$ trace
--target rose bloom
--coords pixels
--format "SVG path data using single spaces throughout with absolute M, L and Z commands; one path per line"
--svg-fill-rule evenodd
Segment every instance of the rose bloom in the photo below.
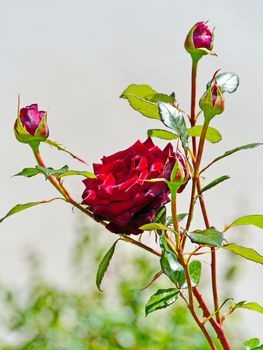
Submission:
M 86 187 L 82 196 L 83 200 L 82 204 L 87 205 L 89 209 L 93 212 L 95 219 L 99 221 L 103 220 L 107 222 L 106 228 L 112 232 L 123 234 L 138 234 L 144 232 L 138 228 L 147 223 L 153 222 L 159 209 L 169 201 L 169 187 L 163 182 L 147 182 L 146 180 L 157 178 L 163 178 L 170 179 L 170 175 L 177 158 L 184 168 L 184 160 L 179 152 L 174 153 L 172 145 L 170 143 L 162 150 L 152 142 L 150 137 L 143 143 L 138 141 L 127 149 L 116 153 L 110 156 L 102 158 L 102 164 L 93 164 L 94 172 L 97 178 L 93 179 L 88 178 L 83 181 Z M 182 191 L 183 185 L 178 191 Z

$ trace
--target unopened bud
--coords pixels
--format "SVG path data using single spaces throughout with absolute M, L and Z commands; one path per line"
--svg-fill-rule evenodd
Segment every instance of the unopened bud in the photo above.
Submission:
M 48 138 L 49 130 L 47 124 L 47 112 L 38 110 L 38 104 L 34 104 L 20 109 L 19 114 L 15 122 L 14 127 L 15 135 L 18 141 L 25 143 L 39 142 L 44 141 Z
M 206 24 L 208 22 L 197 22 L 191 29 L 187 35 L 184 46 L 188 53 L 190 53 L 193 58 L 200 59 L 203 55 L 212 54 L 212 51 L 214 43 L 214 35 L 213 31 L 210 30 Z
M 217 115 L 221 114 L 224 110 L 224 98 L 223 94 L 222 89 L 219 85 L 218 86 L 216 82 L 215 79 L 201 98 L 199 102 L 199 107 L 203 110 L 205 118 L 205 120 L 209 122 L 215 115 Z

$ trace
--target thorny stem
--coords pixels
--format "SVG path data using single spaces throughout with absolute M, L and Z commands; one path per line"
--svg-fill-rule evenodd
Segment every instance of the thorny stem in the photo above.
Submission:
M 216 259 L 216 251 L 215 247 L 211 247 L 211 267 L 212 287 L 214 303 L 214 307 L 216 318 L 218 323 L 221 324 L 220 313 L 218 296 L 217 285 L 217 280 Z M 200 178 L 198 176 L 197 185 L 197 189 L 198 191 L 200 204 L 203 216 L 205 222 L 206 228 L 210 227 L 207 211 L 205 203 L 201 190 Z
M 91 213 L 79 204 L 73 199 L 69 193 L 65 188 L 62 183 L 57 180 L 57 178 L 51 175 L 51 176 L 48 177 L 48 179 L 53 186 L 59 191 L 66 200 L 66 201 L 70 203 L 74 206 L 76 207 L 88 216 L 94 219 L 93 214 Z M 32 148 L 33 152 L 38 164 L 44 168 L 46 168 L 46 166 L 43 160 L 38 148 Z
M 192 186 L 191 197 L 188 215 L 188 218 L 185 230 L 188 231 L 190 227 L 192 220 L 194 212 L 194 208 L 196 197 L 196 187 L 198 192 L 201 208 L 205 223 L 206 227 L 210 227 L 210 225 L 204 200 L 201 191 L 201 187 L 199 175 L 199 170 L 202 157 L 206 133 L 207 131 L 208 125 L 206 122 L 203 127 L 198 149 L 198 153 L 196 150 L 196 140 L 193 136 L 192 140 L 193 152 L 193 161 L 194 169 L 192 182 Z M 214 304 L 216 319 L 219 325 L 221 330 L 224 336 L 224 333 L 221 328 L 221 324 L 219 308 L 218 296 L 217 289 L 216 266 L 216 251 L 213 246 L 211 249 L 211 265 L 212 285 Z M 196 120 L 196 96 L 197 70 L 198 60 L 192 59 L 192 77 L 191 100 L 191 117 L 190 119 L 191 127 L 195 126 Z M 182 240 L 182 248 L 183 250 L 186 240 L 186 234 Z M 229 344 L 227 348 L 222 342 L 224 349 L 230 349 Z
M 180 232 L 178 220 L 177 215 L 176 194 L 172 194 L 171 202 L 172 210 L 172 214 L 174 225 L 174 229 L 176 233 L 176 241 L 177 245 L 176 245 L 178 257 L 179 262 L 180 262 L 184 269 L 187 283 L 188 289 L 189 304 L 192 309 L 194 309 L 193 295 L 192 290 L 192 285 L 188 264 L 185 262 L 180 243 Z
M 191 197 L 188 215 L 188 218 L 185 230 L 188 231 L 190 227 L 194 212 L 194 208 L 196 193 L 196 188 L 198 180 L 198 174 L 201 161 L 203 152 L 204 145 L 206 134 L 208 128 L 208 124 L 206 122 L 203 127 L 202 132 L 200 137 L 200 141 L 195 165 L 194 170 L 192 182 L 192 188 Z
M 191 127 L 195 126 L 196 120 L 196 110 L 195 112 L 196 104 L 196 94 L 197 74 L 197 68 L 199 60 L 199 59 L 192 58 L 192 66 L 191 85 L 191 117 L 190 119 Z M 194 156 L 196 156 L 196 138 L 194 137 L 192 137 L 192 141 L 193 151 Z
M 178 250 L 180 243 L 180 231 L 179 224 L 177 216 L 177 207 L 176 198 L 176 194 L 172 194 L 171 197 L 171 206 L 173 221 L 174 228 L 176 241 L 176 246 Z
M 206 329 L 204 323 L 200 320 L 193 307 L 191 307 L 184 296 L 182 292 L 180 292 L 180 295 L 187 305 L 188 308 L 196 322 L 203 333 L 207 339 L 208 342 L 212 350 L 216 350 L 216 348 L 214 344 L 212 339 Z
M 171 199 L 172 215 L 176 237 L 176 247 L 177 249 L 178 259 L 183 267 L 185 272 L 186 279 L 188 288 L 189 304 L 193 309 L 194 307 L 192 289 L 192 285 L 188 264 L 185 262 L 180 243 L 180 230 L 177 215 L 177 213 L 176 194 L 172 194 Z
M 209 321 L 216 333 L 224 349 L 225 350 L 231 350 L 230 344 L 229 343 L 224 333 L 224 331 L 220 324 L 212 317 L 210 317 L 211 315 L 211 313 L 206 304 L 201 294 L 195 286 L 193 289 L 193 292 L 195 296 L 198 301 L 199 305 L 202 310 L 205 317 L 208 318 Z
M 135 240 L 128 236 L 123 234 L 120 235 L 122 240 L 125 241 L 130 242 L 130 243 L 140 247 L 143 248 L 143 249 L 148 251 L 155 255 L 159 256 L 160 258 L 161 254 L 160 253 L 148 246 L 139 241 Z

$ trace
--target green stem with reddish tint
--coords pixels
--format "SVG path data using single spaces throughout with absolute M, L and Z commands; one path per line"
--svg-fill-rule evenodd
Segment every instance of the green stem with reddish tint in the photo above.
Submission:
M 48 176 L 48 179 L 51 184 L 60 192 L 67 202 L 71 203 L 72 205 L 76 207 L 84 213 L 90 217 L 94 219 L 93 214 L 76 202 L 69 193 L 66 189 L 62 184 L 63 183 L 59 182 L 57 178 L 51 175 L 52 176 Z M 37 147 L 32 147 L 33 152 L 37 162 L 39 165 L 46 169 L 46 166 L 39 151 L 39 148 Z
M 192 57 L 192 64 L 191 83 L 191 110 L 190 121 L 191 127 L 194 127 L 196 123 L 196 100 L 197 74 L 197 70 L 198 66 L 199 58 L 197 59 Z M 195 157 L 196 155 L 196 138 L 194 137 L 192 137 L 192 141 L 193 153 Z

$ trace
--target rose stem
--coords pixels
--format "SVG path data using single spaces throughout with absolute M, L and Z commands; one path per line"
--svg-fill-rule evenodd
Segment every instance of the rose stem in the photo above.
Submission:
M 191 85 L 191 114 L 190 121 L 191 127 L 194 127 L 196 122 L 196 101 L 197 79 L 197 71 L 199 59 L 192 57 L 192 64 Z M 195 181 L 193 177 L 192 183 L 191 198 L 190 202 L 189 213 L 186 227 L 186 231 L 188 231 L 192 220 L 194 206 L 196 186 Z M 193 158 L 196 159 L 196 160 L 193 165 L 195 165 L 196 161 L 197 161 L 196 157 L 197 150 L 196 149 L 196 138 L 192 136 Z M 184 248 L 186 237 L 182 240 L 182 248 Z
M 199 170 L 202 155 L 205 138 L 206 130 L 204 130 L 205 124 L 202 130 L 202 134 L 200 139 L 198 155 L 194 165 L 194 175 L 192 184 L 191 199 L 190 203 L 188 219 L 186 227 L 186 231 L 189 230 L 193 215 L 196 189 L 196 185 L 200 196 L 201 186 L 198 172 Z M 196 120 L 196 96 L 197 74 L 198 60 L 192 59 L 192 64 L 191 97 L 191 120 L 190 118 L 191 127 L 195 126 Z M 216 267 L 216 253 L 215 248 L 211 248 L 211 263 L 212 285 L 213 293 L 216 316 L 217 321 L 220 321 L 220 316 L 218 298 L 217 288 Z M 208 217 L 204 200 L 201 193 L 200 202 L 201 208 L 203 215 L 205 221 L 206 227 L 210 227 Z M 196 158 L 196 139 L 192 136 L 193 154 Z M 182 248 L 184 247 L 186 239 L 185 236 L 182 241 Z M 204 136 L 202 141 L 202 135 Z
M 172 193 L 171 200 L 171 207 L 173 220 L 174 228 L 176 234 L 176 238 L 178 259 L 184 269 L 188 288 L 189 305 L 193 310 L 194 308 L 193 295 L 192 288 L 192 284 L 189 269 L 187 264 L 184 259 L 182 252 L 180 241 L 180 232 L 178 220 L 177 215 L 176 194 L 177 193 Z
M 208 124 L 204 123 L 201 134 L 200 139 L 198 151 L 196 161 L 194 165 L 194 172 L 192 180 L 192 188 L 190 204 L 188 218 L 185 230 L 188 231 L 190 227 L 194 212 L 194 208 L 196 193 L 196 187 L 198 179 L 198 173 L 202 157 L 207 129 L 208 129 Z M 184 247 L 185 242 L 185 238 L 183 244 Z
M 52 176 L 48 176 L 48 179 L 53 186 L 61 193 L 66 200 L 66 201 L 70 203 L 77 208 L 90 217 L 94 219 L 93 215 L 87 210 L 76 202 L 65 188 L 55 177 L 51 175 Z M 38 148 L 32 147 L 33 152 L 38 164 L 44 168 L 46 169 L 46 166 L 43 160 Z
M 192 57 L 192 64 L 191 83 L 191 117 L 190 119 L 191 127 L 194 127 L 196 122 L 196 110 L 195 112 L 196 106 L 196 95 L 197 75 L 197 70 L 199 59 L 200 58 L 197 59 Z M 194 156 L 196 156 L 196 138 L 194 137 L 192 137 L 192 141 L 193 151 Z
M 212 287 L 214 302 L 214 308 L 217 321 L 217 322 L 221 324 L 218 295 L 217 286 L 217 280 L 216 259 L 216 252 L 215 247 L 211 247 L 211 271 L 212 283 Z M 200 178 L 198 177 L 197 183 L 197 187 L 198 191 L 200 204 L 206 228 L 210 227 L 207 211 L 205 203 L 203 196 L 201 192 L 201 187 Z
M 197 187 L 202 212 L 206 227 L 208 229 L 210 225 L 204 200 L 203 196 L 201 192 L 201 187 L 199 175 L 199 169 L 202 157 L 204 146 L 206 134 L 208 127 L 208 123 L 205 122 L 202 131 L 199 144 L 197 157 L 194 169 L 193 183 L 191 201 L 189 210 L 189 214 L 186 229 L 188 231 L 191 223 L 194 211 L 194 208 L 196 188 Z M 216 263 L 216 252 L 214 247 L 211 247 L 211 266 L 212 286 L 214 305 L 216 316 L 217 322 L 221 323 L 220 318 L 219 304 L 218 297 L 217 286 Z
M 133 239 L 130 237 L 126 235 L 122 234 L 120 235 L 122 240 L 129 242 L 144 249 L 145 250 L 146 250 L 160 257 L 161 255 L 160 253 L 148 246 L 144 244 L 143 243 Z
M 180 294 L 183 300 L 184 300 L 192 315 L 198 325 L 207 339 L 208 342 L 211 348 L 211 349 L 216 350 L 216 348 L 214 344 L 212 339 L 206 329 L 204 323 L 201 322 L 199 318 L 194 309 L 195 308 L 191 308 L 186 299 L 181 291 L 180 290 Z
M 212 262 L 211 266 L 212 276 L 213 294 L 215 307 L 216 316 L 218 321 L 215 321 L 212 317 L 210 322 L 216 332 L 219 339 L 225 350 L 231 349 L 228 341 L 224 333 L 221 323 L 219 315 L 218 297 L 217 293 L 216 272 L 216 253 L 214 247 L 211 254 L 212 256 Z M 204 147 L 205 138 L 208 126 L 206 122 L 203 127 L 200 139 L 197 157 L 194 172 L 193 181 L 194 187 L 198 187 L 198 191 L 200 194 L 201 188 L 200 181 L 198 173 L 201 161 L 203 151 Z M 195 191 L 193 191 L 194 197 L 191 197 L 191 202 L 189 211 L 189 215 L 190 219 L 187 223 L 186 230 L 188 230 L 190 226 L 193 215 L 194 208 L 195 195 Z M 208 308 L 203 309 L 204 303 L 203 298 L 200 304 L 200 296 L 202 297 L 196 288 L 193 288 L 194 295 L 198 299 L 200 306 L 203 310 L 205 315 L 211 314 Z M 201 196 L 203 202 L 200 202 L 203 215 L 206 222 L 207 227 L 210 227 L 209 224 L 207 213 L 203 197 Z M 199 185 L 197 184 L 199 179 Z
M 177 216 L 177 208 L 176 193 L 172 193 L 171 196 L 171 208 L 173 220 L 174 232 L 175 230 L 176 246 L 177 250 L 179 249 L 180 243 L 180 231 L 179 224 Z
M 224 349 L 225 350 L 231 350 L 230 344 L 229 343 L 224 333 L 224 331 L 220 324 L 212 317 L 210 317 L 211 314 L 201 294 L 195 286 L 193 289 L 193 292 L 195 296 L 198 301 L 200 307 L 203 311 L 205 317 L 208 318 L 210 323 L 214 329 Z

